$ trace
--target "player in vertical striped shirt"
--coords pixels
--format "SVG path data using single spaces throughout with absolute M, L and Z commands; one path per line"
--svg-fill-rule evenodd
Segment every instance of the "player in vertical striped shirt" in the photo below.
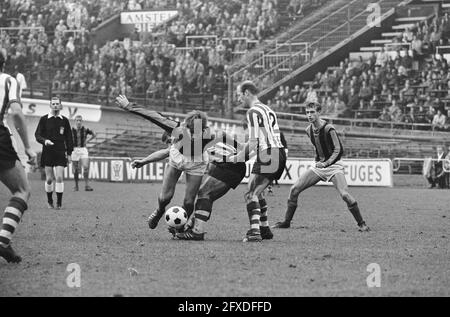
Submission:
M 11 239 L 24 213 L 27 209 L 27 205 L 30 195 L 30 187 L 23 167 L 12 144 L 11 133 L 4 123 L 5 116 L 9 111 L 14 123 L 16 129 L 24 145 L 26 153 L 31 164 L 35 161 L 36 155 L 30 147 L 27 130 L 26 122 L 22 111 L 22 107 L 20 99 L 20 88 L 16 80 L 10 75 L 3 73 L 5 58 L 0 51 L 0 180 L 11 192 L 13 196 L 10 200 L 5 210 L 0 228 L 0 257 L 4 258 L 7 262 L 17 263 L 21 262 L 21 257 L 14 252 L 11 245 Z
M 273 235 L 269 226 L 267 214 L 267 203 L 263 195 L 264 190 L 270 185 L 272 181 L 280 179 L 284 171 L 286 164 L 286 154 L 280 138 L 280 132 L 277 117 L 274 111 L 259 101 L 257 97 L 258 91 L 254 83 L 247 81 L 237 87 L 237 93 L 239 102 L 244 103 L 249 109 L 247 113 L 247 117 L 249 134 L 249 140 L 245 145 L 244 150 L 229 159 L 236 162 L 245 162 L 251 153 L 256 152 L 256 161 L 253 166 L 252 173 L 249 180 L 249 186 L 245 197 L 250 224 L 250 229 L 247 233 L 244 242 L 259 242 L 265 239 L 272 239 Z
M 94 190 L 89 186 L 89 154 L 86 145 L 90 141 L 95 138 L 95 133 L 91 130 L 83 126 L 83 119 L 81 115 L 77 115 L 75 118 L 75 127 L 72 128 L 72 133 L 73 139 L 74 149 L 72 153 L 72 160 L 75 185 L 74 192 L 79 190 L 78 182 L 79 184 L 79 175 L 82 167 L 85 184 L 85 191 L 89 192 Z M 88 136 L 91 138 L 88 141 Z
M 291 189 L 286 211 L 285 220 L 276 224 L 274 228 L 289 228 L 293 217 L 297 207 L 299 195 L 305 190 L 317 184 L 319 181 L 332 182 L 342 198 L 347 205 L 349 210 L 355 219 L 359 228 L 359 231 L 364 232 L 371 231 L 362 218 L 356 199 L 348 192 L 348 187 L 344 173 L 344 167 L 341 159 L 344 153 L 343 147 L 341 142 L 334 127 L 330 124 L 320 118 L 321 109 L 321 105 L 315 102 L 311 102 L 306 105 L 306 113 L 310 124 L 306 130 L 307 134 L 316 150 L 316 156 L 315 160 L 316 164 L 300 176 L 299 180 L 293 186 Z

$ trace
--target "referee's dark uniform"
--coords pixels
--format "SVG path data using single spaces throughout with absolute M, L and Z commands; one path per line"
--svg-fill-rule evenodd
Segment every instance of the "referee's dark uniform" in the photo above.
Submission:
M 43 148 L 41 160 L 41 167 L 54 167 L 58 166 L 65 167 L 67 166 L 66 152 L 69 157 L 73 151 L 73 143 L 72 130 L 68 119 L 62 115 L 54 116 L 50 114 L 42 117 L 41 118 L 35 133 L 36 140 L 43 145 Z M 54 144 L 53 146 L 45 146 L 45 140 L 51 140 Z

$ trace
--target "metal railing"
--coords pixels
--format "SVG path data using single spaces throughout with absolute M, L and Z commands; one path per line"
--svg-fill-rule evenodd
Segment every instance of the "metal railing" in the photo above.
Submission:
M 395 122 L 385 122 L 374 119 L 355 119 L 331 117 L 325 115 L 321 116 L 330 123 L 338 125 L 343 128 L 342 132 L 344 133 L 352 131 L 356 131 L 360 132 L 359 129 L 364 132 L 363 134 L 375 135 L 381 131 L 386 132 L 386 130 L 392 135 L 399 137 L 403 136 L 408 137 L 412 136 L 435 137 L 449 138 L 450 134 L 449 132 L 437 131 L 432 130 L 432 124 Z M 297 127 L 299 122 L 307 123 L 308 120 L 306 115 L 288 113 L 281 112 L 277 112 L 278 120 L 287 120 Z
M 394 158 L 393 160 L 392 158 L 393 166 L 393 172 L 396 172 L 395 173 L 399 172 L 402 166 L 402 163 L 407 162 L 412 163 L 412 162 L 421 164 L 425 164 L 427 162 L 443 162 L 442 167 L 443 165 L 443 171 L 447 173 L 450 173 L 450 160 L 446 159 L 440 159 L 442 160 L 427 158 Z M 406 165 L 406 167 L 410 167 L 410 165 Z
M 310 60 L 304 56 L 314 58 L 330 48 L 346 40 L 353 34 L 367 26 L 366 15 L 368 15 L 367 6 L 373 0 L 353 0 L 330 15 L 318 21 L 286 42 L 286 44 L 298 42 L 303 42 L 307 39 L 312 37 L 310 44 L 304 49 L 289 55 L 284 60 L 268 69 L 264 68 L 264 57 L 259 58 L 251 62 L 243 68 L 231 74 L 228 79 L 233 82 L 229 86 L 234 87 L 234 82 L 240 81 L 244 79 L 251 79 L 257 83 L 262 90 L 269 87 L 262 87 L 263 80 L 269 76 L 272 80 L 269 82 L 276 82 L 284 77 L 285 73 L 279 71 L 280 68 L 285 68 L 285 65 L 290 65 L 289 70 L 291 72 L 305 64 Z M 268 55 L 275 55 L 279 54 L 280 48 L 276 48 L 266 54 Z M 380 5 L 390 0 L 379 0 L 376 2 Z M 383 14 L 388 11 L 380 13 Z
M 186 36 L 185 40 L 186 42 L 186 47 L 189 47 L 191 43 L 193 43 L 195 48 L 195 44 L 196 40 L 202 40 L 200 41 L 206 40 L 208 41 L 213 40 L 214 42 L 214 44 L 217 48 L 218 43 L 218 39 L 217 35 L 200 35 L 196 36 Z

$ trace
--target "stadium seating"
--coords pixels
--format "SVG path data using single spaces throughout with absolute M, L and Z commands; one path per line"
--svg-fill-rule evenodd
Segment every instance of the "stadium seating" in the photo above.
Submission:
M 431 16 L 423 16 L 404 18 L 397 18 L 391 32 L 382 32 L 382 38 L 370 41 L 373 46 L 361 48 L 360 52 L 350 53 L 349 57 L 338 66 L 329 67 L 325 74 L 319 73 L 311 82 L 303 82 L 303 90 L 299 87 L 281 87 L 274 100 L 267 102 L 279 111 L 287 112 L 294 109 L 301 109 L 301 105 L 308 97 L 307 89 L 311 87 L 324 107 L 324 113 L 329 116 L 377 120 L 385 108 L 388 114 L 382 122 L 395 122 L 397 128 L 430 129 L 446 130 L 448 125 L 440 127 L 431 125 L 435 115 L 433 108 L 440 108 L 445 117 L 449 109 L 448 80 L 448 69 L 447 62 L 442 55 L 434 56 L 434 50 L 438 41 L 441 45 L 447 43 L 450 25 L 448 14 L 439 17 Z M 411 40 L 415 37 L 424 36 L 427 40 L 433 33 L 433 29 L 439 28 L 440 36 L 433 42 L 429 40 L 413 49 Z M 356 98 L 350 100 L 349 89 L 355 87 Z M 368 91 L 360 91 L 361 84 L 364 80 L 369 87 Z M 382 54 L 387 54 L 388 62 L 379 62 Z M 408 30 L 404 23 L 409 21 L 416 23 Z M 392 107 L 392 99 L 396 99 L 400 109 Z M 338 103 L 344 103 L 344 107 L 337 111 Z M 425 35 L 421 34 L 426 25 L 428 27 Z M 381 48 L 386 48 L 386 53 L 380 53 Z M 344 80 L 343 85 L 339 86 L 340 79 Z M 414 108 L 415 112 L 410 114 L 410 108 Z M 402 49 L 406 44 L 410 50 Z M 377 66 L 381 66 L 379 71 L 375 71 Z M 397 75 L 397 71 L 404 72 Z M 388 75 L 379 74 L 383 72 Z
M 95 140 L 88 145 L 89 151 L 92 156 L 103 157 L 129 157 L 131 158 L 144 157 L 148 156 L 151 152 L 162 148 L 164 145 L 161 140 L 162 133 L 160 131 L 146 127 L 129 127 L 122 125 L 118 125 L 117 128 L 110 128 L 105 131 L 98 134 Z
M 112 3 L 108 1 L 101 2 L 89 1 L 73 5 L 81 16 L 70 13 L 72 6 L 40 0 L 30 2 L 36 5 L 31 11 L 32 15 L 21 26 L 43 26 L 46 32 L 41 42 L 27 41 L 29 31 L 21 31 L 25 38 L 13 38 L 11 29 L 1 41 L 1 46 L 12 53 L 18 44 L 27 46 L 20 56 L 11 59 L 9 72 L 19 71 L 26 74 L 29 84 L 25 94 L 42 97 L 53 93 L 62 94 L 72 101 L 97 99 L 103 102 L 118 92 L 130 94 L 138 98 L 179 98 L 179 102 L 192 103 L 199 99 L 206 99 L 206 103 L 220 103 L 220 107 L 216 105 L 209 108 L 222 108 L 228 96 L 226 66 L 234 59 L 241 56 L 254 46 L 258 45 L 281 30 L 290 26 L 293 22 L 306 17 L 328 0 L 289 1 L 285 0 L 276 1 L 270 0 L 221 2 L 216 0 L 179 2 L 173 1 L 119 1 Z M 142 46 L 135 50 L 125 48 L 123 43 L 109 43 L 104 47 L 97 47 L 91 43 L 90 34 L 98 24 L 127 7 L 131 3 L 139 3 L 141 9 L 179 8 L 179 17 L 156 30 L 164 35 L 154 39 L 150 38 L 151 46 Z M 15 12 L 6 5 L 5 10 L 15 18 L 7 20 L 8 27 L 12 20 L 23 20 L 21 9 Z M 126 55 L 125 69 L 119 67 L 118 62 L 122 55 Z M 76 16 L 74 25 L 68 25 L 71 14 Z M 158 87 L 156 96 L 153 92 L 152 79 Z M 69 65 L 70 75 L 64 74 L 65 65 Z M 217 39 L 213 43 L 208 38 L 213 33 Z M 58 69 L 63 73 L 63 79 L 56 75 Z M 195 42 L 187 37 L 196 36 Z M 173 61 L 175 65 L 172 70 L 169 66 Z M 139 59 L 141 52 L 146 56 Z M 92 69 L 87 70 L 88 65 L 92 65 Z M 262 21 L 253 20 L 262 17 Z M 77 94 L 90 96 L 85 98 Z M 31 53 L 38 50 L 39 54 Z M 95 82 L 91 83 L 93 77 Z

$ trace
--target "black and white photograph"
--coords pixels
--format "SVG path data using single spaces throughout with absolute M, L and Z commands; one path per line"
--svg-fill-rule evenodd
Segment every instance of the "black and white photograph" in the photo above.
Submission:
M 206 315 L 222 312 L 274 313 L 303 297 L 450 297 L 450 0 L 0 0 L 0 297 L 151 297 L 151 305 L 174 313 L 193 312 Z

